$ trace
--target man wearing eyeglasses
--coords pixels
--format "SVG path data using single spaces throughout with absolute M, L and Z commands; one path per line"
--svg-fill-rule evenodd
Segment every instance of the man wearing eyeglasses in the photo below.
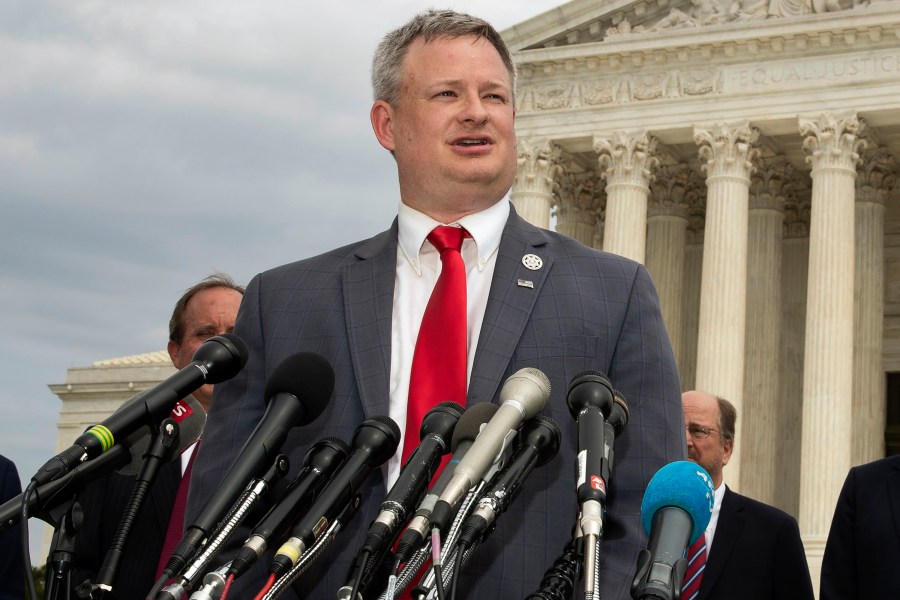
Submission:
M 688 551 L 689 566 L 682 600 L 762 600 L 769 599 L 798 600 L 814 600 L 812 584 L 796 520 L 783 511 L 734 492 L 724 484 L 723 469 L 732 455 L 737 414 L 733 405 L 727 400 L 699 391 L 689 391 L 681 395 L 686 430 L 688 457 L 708 471 L 714 482 L 715 500 L 713 512 L 704 537 Z

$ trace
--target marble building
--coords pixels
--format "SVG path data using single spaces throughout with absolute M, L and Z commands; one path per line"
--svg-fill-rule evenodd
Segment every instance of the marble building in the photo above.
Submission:
M 900 371 L 900 215 L 895 187 L 900 125 L 900 1 L 853 3 L 843 0 L 614 0 L 607 2 L 574 0 L 502 32 L 514 51 L 520 74 L 517 102 L 519 171 L 510 196 L 518 211 L 534 224 L 556 229 L 587 244 L 643 262 L 655 280 L 685 389 L 699 388 L 729 398 L 739 409 L 736 453 L 726 472 L 727 483 L 741 492 L 783 508 L 798 518 L 815 584 L 836 498 L 849 467 L 893 452 L 899 400 L 893 373 Z

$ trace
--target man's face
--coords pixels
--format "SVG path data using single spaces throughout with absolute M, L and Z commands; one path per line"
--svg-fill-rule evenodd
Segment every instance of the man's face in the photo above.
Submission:
M 184 331 L 182 340 L 178 343 L 170 341 L 167 349 L 174 366 L 180 370 L 190 363 L 195 352 L 205 341 L 214 336 L 233 332 L 235 321 L 242 296 L 239 292 L 226 287 L 215 287 L 198 291 L 188 302 L 184 315 Z M 206 384 L 193 394 L 208 413 L 213 390 L 213 384 Z
M 717 489 L 722 482 L 723 478 L 723 467 L 728 463 L 733 449 L 733 440 L 722 440 L 719 424 L 719 411 L 718 402 L 714 396 L 700 392 L 693 391 L 682 394 L 682 402 L 685 425 L 688 430 L 687 435 L 687 446 L 689 459 L 703 467 L 711 476 Z M 690 431 L 693 428 L 708 428 L 709 432 L 708 436 L 704 438 L 693 436 Z
M 381 144 L 395 154 L 399 172 L 401 195 L 403 202 L 433 217 L 450 216 L 457 217 L 487 208 L 501 199 L 513 184 L 516 166 L 516 148 L 511 78 L 496 49 L 484 38 L 464 36 L 455 38 L 439 38 L 426 43 L 420 38 L 411 44 L 404 62 L 401 90 L 394 106 L 378 100 L 372 110 L 373 127 Z

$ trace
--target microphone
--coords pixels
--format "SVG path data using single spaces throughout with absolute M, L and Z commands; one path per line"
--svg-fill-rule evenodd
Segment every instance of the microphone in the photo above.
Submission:
M 288 357 L 274 370 L 266 386 L 267 408 L 262 418 L 240 451 L 200 514 L 192 524 L 186 527 L 184 536 L 170 557 L 158 584 L 179 573 L 231 506 L 249 481 L 273 462 L 292 426 L 309 424 L 323 411 L 333 392 L 334 374 L 331 365 L 322 357 L 315 353 L 301 352 Z
M 628 421 L 628 408 L 624 398 L 618 390 L 613 390 L 613 402 L 608 419 L 604 422 L 604 439 L 603 458 L 601 470 L 601 476 L 606 478 L 603 480 L 608 482 L 612 475 L 612 470 L 614 459 L 614 444 L 616 439 L 622 432 Z
M 456 466 L 465 455 L 482 429 L 500 408 L 496 405 L 488 402 L 484 402 L 468 407 L 459 420 L 454 430 L 451 445 L 453 454 L 449 462 L 423 500 L 406 529 L 401 536 L 395 552 L 395 565 L 406 563 L 412 555 L 424 543 L 432 511 L 441 494 L 451 480 Z
M 290 484 L 281 500 L 261 519 L 228 568 L 226 576 L 232 574 L 237 578 L 244 574 L 259 558 L 271 543 L 285 535 L 290 527 L 309 507 L 313 500 L 321 491 L 350 453 L 350 449 L 345 442 L 337 438 L 327 438 L 314 443 L 305 455 L 302 470 Z
M 525 422 L 517 438 L 519 444 L 507 466 L 501 471 L 479 500 L 475 509 L 465 522 L 458 543 L 461 552 L 470 547 L 483 541 L 490 533 L 498 517 L 505 512 L 517 496 L 525 480 L 535 467 L 545 465 L 556 456 L 560 446 L 561 432 L 559 425 L 550 418 L 539 416 Z M 457 558 L 459 562 L 462 558 L 461 553 Z
M 714 499 L 714 490 L 711 477 L 701 466 L 689 461 L 677 461 L 664 466 L 651 478 L 643 498 L 641 512 L 642 523 L 649 536 L 648 548 L 641 550 L 638 558 L 636 574 L 631 587 L 631 597 L 636 600 L 672 600 L 680 596 L 680 590 L 688 562 L 684 557 L 686 549 L 705 532 L 713 509 Z
M 115 444 L 117 438 L 126 438 L 145 424 L 157 424 L 165 418 L 178 400 L 184 398 L 205 384 L 215 384 L 234 377 L 246 363 L 248 355 L 245 345 L 238 337 L 230 334 L 212 337 L 202 344 L 194 354 L 192 362 L 163 382 L 121 407 L 100 424 L 93 426 L 75 440 L 74 444 L 47 462 L 31 479 L 38 486 L 63 476 L 79 464 L 94 458 L 107 451 Z
M 341 515 L 351 503 L 358 501 L 360 487 L 372 472 L 388 461 L 398 448 L 400 439 L 400 427 L 386 415 L 365 420 L 356 428 L 351 444 L 352 451 L 343 465 L 291 532 L 291 537 L 279 548 L 269 570 L 279 576 L 285 574 L 335 520 L 340 520 Z
M 595 370 L 587 370 L 575 376 L 569 386 L 566 399 L 571 415 L 576 421 L 578 434 L 577 477 L 577 497 L 580 507 L 579 526 L 584 543 L 585 596 L 592 597 L 598 584 L 597 557 L 602 536 L 608 485 L 611 473 L 616 427 L 620 433 L 628 414 L 623 412 L 624 401 L 617 405 L 614 399 L 615 393 L 611 384 L 604 374 Z M 609 421 L 614 405 L 617 406 L 615 425 Z
M 149 444 L 151 433 L 149 427 L 143 427 L 124 442 L 117 443 L 108 451 L 94 460 L 80 464 L 61 477 L 36 487 L 29 498 L 29 513 L 43 520 L 50 518 L 48 512 L 80 491 L 91 482 L 114 470 L 124 474 L 137 474 L 142 462 L 142 458 Z M 178 448 L 168 456 L 171 461 L 178 456 L 199 438 L 206 420 L 206 414 L 199 402 L 194 398 L 190 396 L 176 403 L 169 416 L 179 424 Z M 22 493 L 0 506 L 0 532 L 19 522 L 21 518 Z
M 592 500 L 605 505 L 609 470 L 604 451 L 605 441 L 605 420 L 609 417 L 613 402 L 613 388 L 608 379 L 600 372 L 593 370 L 587 370 L 575 376 L 569 386 L 566 401 L 572 417 L 576 420 L 578 432 L 577 483 L 577 495 L 580 505 Z
M 175 456 L 179 456 L 191 445 L 198 440 L 205 426 L 207 415 L 203 407 L 195 397 L 189 395 L 176 402 L 169 415 L 179 426 L 178 448 L 175 452 Z M 128 437 L 124 443 L 130 450 L 132 459 L 130 463 L 118 469 L 117 472 L 123 475 L 137 475 L 142 465 L 142 459 L 148 448 L 151 437 L 151 431 L 149 426 L 144 426 Z M 140 399 L 136 397 L 128 402 L 132 402 Z
M 442 402 L 431 409 L 423 418 L 420 430 L 420 443 L 407 460 L 394 484 L 380 507 L 380 511 L 370 527 L 365 541 L 352 564 L 346 580 L 347 584 L 339 590 L 338 597 L 349 591 L 348 599 L 357 595 L 351 591 L 367 588 L 375 570 L 382 562 L 400 528 L 407 520 L 409 514 L 422 499 L 432 478 L 441 462 L 441 457 L 450 450 L 450 439 L 464 409 L 456 402 Z
M 507 379 L 500 391 L 500 407 L 473 443 L 466 454 L 455 467 L 453 475 L 436 504 L 431 516 L 432 527 L 444 532 L 448 521 L 470 488 L 485 475 L 491 465 L 507 446 L 522 422 L 533 417 L 543 409 L 550 395 L 551 388 L 549 380 L 543 372 L 533 368 L 526 368 L 518 371 Z

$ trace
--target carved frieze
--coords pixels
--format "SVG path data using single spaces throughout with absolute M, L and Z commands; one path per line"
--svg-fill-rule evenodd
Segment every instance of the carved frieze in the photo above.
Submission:
M 669 2 L 658 0 L 655 7 L 648 10 L 648 3 L 636 3 L 629 9 L 617 11 L 601 19 L 585 23 L 583 27 L 569 30 L 544 41 L 541 45 L 546 48 L 607 41 L 618 41 L 623 38 L 667 30 L 694 30 L 722 25 L 801 17 L 818 14 L 864 8 L 874 2 L 863 0 L 693 0 L 687 5 L 683 4 L 665 9 Z
M 721 68 L 675 69 L 668 71 L 595 78 L 580 77 L 575 80 L 535 86 L 528 88 L 521 98 L 518 110 L 524 112 L 569 109 L 584 106 L 599 106 L 617 103 L 627 103 L 722 94 L 724 89 L 724 75 Z

